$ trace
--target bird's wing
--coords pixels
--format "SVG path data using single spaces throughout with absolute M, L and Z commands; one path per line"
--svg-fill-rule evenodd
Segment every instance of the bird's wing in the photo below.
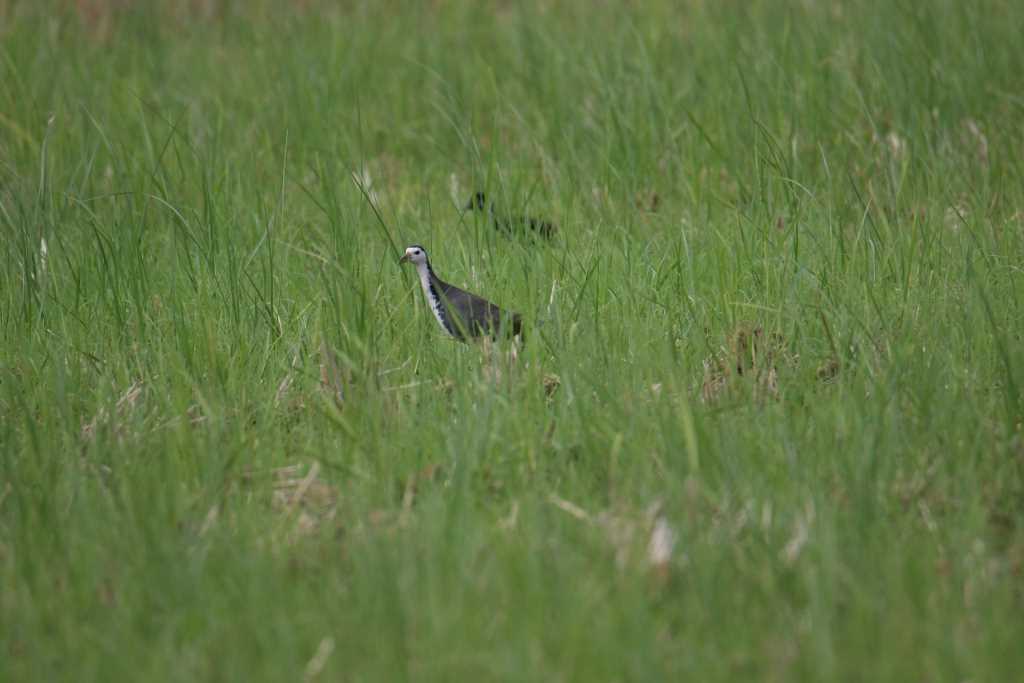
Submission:
M 502 320 L 507 317 L 512 319 L 514 329 L 520 326 L 517 322 L 518 316 L 506 313 L 496 305 L 478 296 L 447 283 L 442 283 L 441 290 L 450 310 L 454 311 L 461 319 L 461 323 L 468 329 L 464 330 L 472 337 L 482 333 L 498 331 L 501 327 Z

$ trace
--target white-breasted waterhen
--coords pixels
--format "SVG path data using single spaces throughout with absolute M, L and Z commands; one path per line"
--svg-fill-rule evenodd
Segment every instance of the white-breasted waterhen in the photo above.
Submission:
M 425 249 L 419 245 L 410 245 L 398 263 L 411 262 L 416 268 L 426 300 L 435 318 L 444 331 L 460 341 L 478 337 L 519 336 L 522 331 L 522 320 L 519 314 L 505 311 L 485 299 L 442 281 L 434 272 Z

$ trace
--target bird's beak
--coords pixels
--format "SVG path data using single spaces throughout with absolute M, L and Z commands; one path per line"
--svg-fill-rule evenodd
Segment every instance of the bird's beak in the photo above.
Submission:
M 400 265 L 409 261 L 409 255 L 407 254 L 403 254 L 403 255 L 399 260 L 399 265 Z

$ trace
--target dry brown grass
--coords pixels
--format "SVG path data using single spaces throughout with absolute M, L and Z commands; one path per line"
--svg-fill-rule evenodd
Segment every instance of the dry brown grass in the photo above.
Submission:
M 778 367 L 780 363 L 791 364 L 796 360 L 787 351 L 784 338 L 779 333 L 766 333 L 761 326 L 744 323 L 737 326 L 717 352 L 704 359 L 704 374 L 701 391 L 702 400 L 707 403 L 715 402 L 743 384 L 751 386 L 755 397 L 777 399 L 779 394 Z
M 93 440 L 98 429 L 109 426 L 116 440 L 122 440 L 127 434 L 126 420 L 135 409 L 143 394 L 143 381 L 135 381 L 124 391 L 111 411 L 101 407 L 93 417 L 81 427 L 80 434 L 82 440 L 88 442 Z
M 318 463 L 314 462 L 306 468 L 298 464 L 277 468 L 272 472 L 273 484 L 272 507 L 287 518 L 285 541 L 290 543 L 316 532 L 321 526 L 334 520 L 337 514 L 339 493 L 336 488 L 320 479 L 320 468 Z

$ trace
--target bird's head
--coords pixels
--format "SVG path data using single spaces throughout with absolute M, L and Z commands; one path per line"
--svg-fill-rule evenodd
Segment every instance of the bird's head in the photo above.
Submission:
M 463 210 L 474 210 L 481 211 L 485 210 L 487 204 L 486 195 L 482 192 L 478 191 L 473 194 L 465 206 Z
M 400 264 L 410 262 L 417 266 L 417 267 L 427 262 L 427 252 L 421 245 L 412 245 L 407 247 L 403 255 L 399 261 Z

